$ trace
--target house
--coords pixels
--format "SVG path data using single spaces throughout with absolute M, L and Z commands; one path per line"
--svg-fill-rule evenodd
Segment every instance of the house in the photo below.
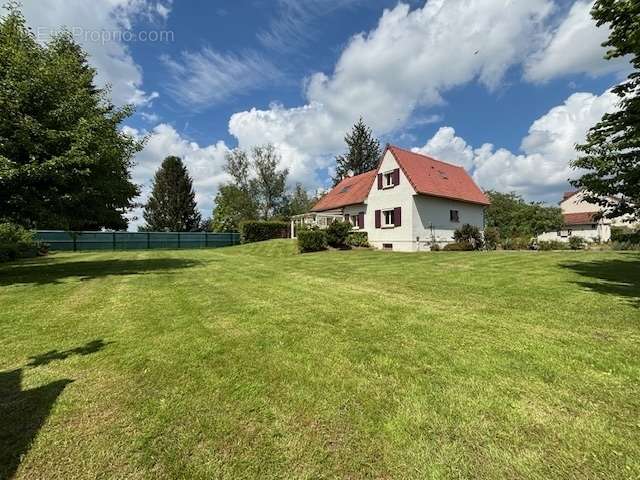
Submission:
M 444 245 L 453 241 L 454 231 L 465 223 L 484 229 L 484 210 L 490 201 L 463 168 L 388 144 L 382 156 L 377 169 L 355 176 L 345 178 L 315 204 L 311 211 L 296 221 L 309 221 L 322 227 L 337 217 L 352 223 L 354 230 L 367 232 L 370 245 L 377 248 L 401 251 L 412 251 L 429 250 L 432 244 Z
M 546 232 L 538 236 L 538 240 L 546 241 L 551 240 L 555 240 L 568 242 L 569 238 L 573 236 L 579 236 L 590 242 L 608 242 L 611 238 L 611 226 L 622 226 L 633 227 L 634 225 L 623 218 L 614 219 L 598 218 L 603 211 L 603 206 L 585 201 L 584 193 L 579 191 L 564 192 L 563 198 L 560 204 L 564 220 L 564 225 L 560 230 L 552 232 Z

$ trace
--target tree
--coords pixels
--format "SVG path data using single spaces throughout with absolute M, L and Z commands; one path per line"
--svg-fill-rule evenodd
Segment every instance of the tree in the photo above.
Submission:
M 95 88 L 96 71 L 88 65 L 86 54 L 68 32 L 56 36 L 46 45 L 40 45 L 26 25 L 24 17 L 14 4 L 10 4 L 8 14 L 0 19 L 0 140 L 0 216 L 27 227 L 97 230 L 101 228 L 124 229 L 128 225 L 124 215 L 133 205 L 133 200 L 139 193 L 138 187 L 132 182 L 130 173 L 134 154 L 142 148 L 142 143 L 122 133 L 120 125 L 133 111 L 132 107 L 117 108 L 110 102 L 107 90 Z
M 181 159 L 175 156 L 167 156 L 154 176 L 152 191 L 143 213 L 146 222 L 145 231 L 172 231 L 179 232 L 198 231 L 200 224 L 201 216 L 197 208 L 191 177 Z
M 301 183 L 296 183 L 293 193 L 288 198 L 286 207 L 283 212 L 285 217 L 290 217 L 308 212 L 313 206 L 315 202 L 308 194 Z
M 487 227 L 494 227 L 498 229 L 502 238 L 525 237 L 535 236 L 547 231 L 553 231 L 559 229 L 564 222 L 560 208 L 554 207 L 548 207 L 538 202 L 528 203 L 520 196 L 514 193 L 504 193 L 493 191 L 486 191 L 492 203 L 486 210 L 485 222 Z
M 238 232 L 240 223 L 249 220 L 253 220 L 257 218 L 257 208 L 255 203 L 247 191 L 233 184 L 228 184 L 220 187 L 214 201 L 215 205 L 212 219 L 211 230 L 215 232 Z
M 250 182 L 252 186 L 251 190 L 256 194 L 261 215 L 264 220 L 267 220 L 282 210 L 286 203 L 286 181 L 288 174 L 288 169 L 278 170 L 278 165 L 282 159 L 272 143 L 262 146 L 254 147 L 252 151 L 253 166 L 255 177 Z
M 594 3 L 591 13 L 598 26 L 608 24 L 610 31 L 609 39 L 602 46 L 610 47 L 605 56 L 608 60 L 620 57 L 630 56 L 633 69 L 625 81 L 613 88 L 613 92 L 620 97 L 619 110 L 603 116 L 602 120 L 589 131 L 585 143 L 576 147 L 583 154 L 571 163 L 573 167 L 588 170 L 577 180 L 572 181 L 572 185 L 584 191 L 586 200 L 605 207 L 605 217 L 614 218 L 628 213 L 636 219 L 640 219 L 640 2 L 625 0 L 599 0 Z
M 361 117 L 357 123 L 353 126 L 351 132 L 347 133 L 344 139 L 348 149 L 346 155 L 340 155 L 336 157 L 336 174 L 333 178 L 333 185 L 336 185 L 351 172 L 354 175 L 358 175 L 376 168 L 381 152 L 379 141 L 372 136 L 372 131 L 364 122 Z

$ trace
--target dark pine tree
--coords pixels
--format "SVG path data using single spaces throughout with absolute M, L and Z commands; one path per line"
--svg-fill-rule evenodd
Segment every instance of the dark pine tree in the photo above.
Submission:
M 191 178 L 180 157 L 170 156 L 164 160 L 154 177 L 152 191 L 143 215 L 146 222 L 145 231 L 174 231 L 179 232 L 198 231 L 201 217 L 197 207 Z
M 336 185 L 351 172 L 355 175 L 361 174 L 376 168 L 381 152 L 379 141 L 373 136 L 372 131 L 364 122 L 361 117 L 349 133 L 348 132 L 344 138 L 348 148 L 347 154 L 336 156 L 336 174 L 333 178 L 333 185 Z

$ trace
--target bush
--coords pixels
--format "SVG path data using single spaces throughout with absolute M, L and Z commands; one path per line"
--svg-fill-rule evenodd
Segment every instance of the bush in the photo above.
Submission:
M 440 251 L 441 249 L 440 245 L 437 243 L 432 243 L 430 246 L 430 251 Z
M 325 231 L 319 230 L 305 229 L 298 232 L 297 238 L 299 251 L 302 253 L 325 250 L 327 247 L 327 235 Z
M 465 242 L 453 242 L 455 243 L 450 243 L 446 245 L 443 249 L 445 251 L 471 251 L 475 250 L 474 246 L 472 244 Z
M 348 234 L 347 244 L 352 247 L 369 247 L 368 238 L 367 232 L 352 232 Z
M 579 250 L 584 248 L 586 244 L 586 242 L 584 238 L 577 236 L 571 236 L 569 239 L 569 247 L 573 250 Z
M 521 237 L 515 237 L 503 239 L 501 243 L 501 247 L 505 250 L 525 250 L 529 249 L 531 242 L 529 238 Z
M 11 223 L 0 223 L 0 262 L 13 260 L 19 258 L 35 257 L 41 254 L 46 254 L 47 250 L 46 245 L 40 243 L 34 240 L 34 233 L 22 227 Z
M 454 239 L 456 243 L 461 244 L 465 244 L 470 245 L 472 250 L 480 250 L 483 246 L 483 240 L 482 235 L 478 227 L 473 226 L 469 224 L 464 224 L 461 228 L 457 229 L 454 233 Z
M 626 242 L 614 241 L 616 242 L 612 242 L 611 246 L 613 250 L 621 250 L 636 251 L 640 251 L 640 243 Z
M 495 227 L 487 227 L 484 231 L 484 236 L 483 234 L 485 247 L 488 250 L 496 250 L 500 240 L 499 230 Z
M 347 240 L 353 226 L 349 222 L 337 221 L 333 221 L 329 226 L 326 231 L 327 237 L 327 241 L 330 246 L 336 248 L 348 248 Z
M 614 242 L 634 244 L 640 244 L 640 230 L 636 231 L 628 227 L 621 227 L 611 227 L 611 241 Z
M 268 240 L 278 238 L 289 238 L 290 234 L 290 224 L 286 222 L 274 221 L 245 221 L 240 224 L 241 243 L 249 243 Z
M 567 250 L 568 246 L 566 242 L 564 242 L 553 240 L 548 241 L 537 241 L 538 249 L 542 251 L 561 250 Z

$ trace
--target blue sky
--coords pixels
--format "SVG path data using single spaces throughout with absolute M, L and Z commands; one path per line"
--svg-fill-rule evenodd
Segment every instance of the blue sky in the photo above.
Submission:
M 625 60 L 603 61 L 606 27 L 597 29 L 588 14 L 592 1 L 538 0 L 438 0 L 401 2 L 382 0 L 253 0 L 243 1 L 115 0 L 23 0 L 25 16 L 43 42 L 47 33 L 66 25 L 90 54 L 90 62 L 97 68 L 99 84 L 110 84 L 115 103 L 135 103 L 138 112 L 125 123 L 127 134 L 148 138 L 145 150 L 138 155 L 134 178 L 148 195 L 151 176 L 166 154 L 182 155 L 193 176 L 203 214 L 210 215 L 216 188 L 227 179 L 222 169 L 226 151 L 272 141 L 280 150 L 283 167 L 289 167 L 291 183 L 300 181 L 310 190 L 328 185 L 334 155 L 343 149 L 342 136 L 361 114 L 380 139 L 465 166 L 481 187 L 518 192 L 531 200 L 556 201 L 574 172 L 567 165 L 575 154 L 573 147 L 603 114 L 616 108 L 615 97 L 606 91 L 630 68 Z M 155 41 L 140 41 L 140 35 L 154 36 L 163 32 L 170 37 Z

